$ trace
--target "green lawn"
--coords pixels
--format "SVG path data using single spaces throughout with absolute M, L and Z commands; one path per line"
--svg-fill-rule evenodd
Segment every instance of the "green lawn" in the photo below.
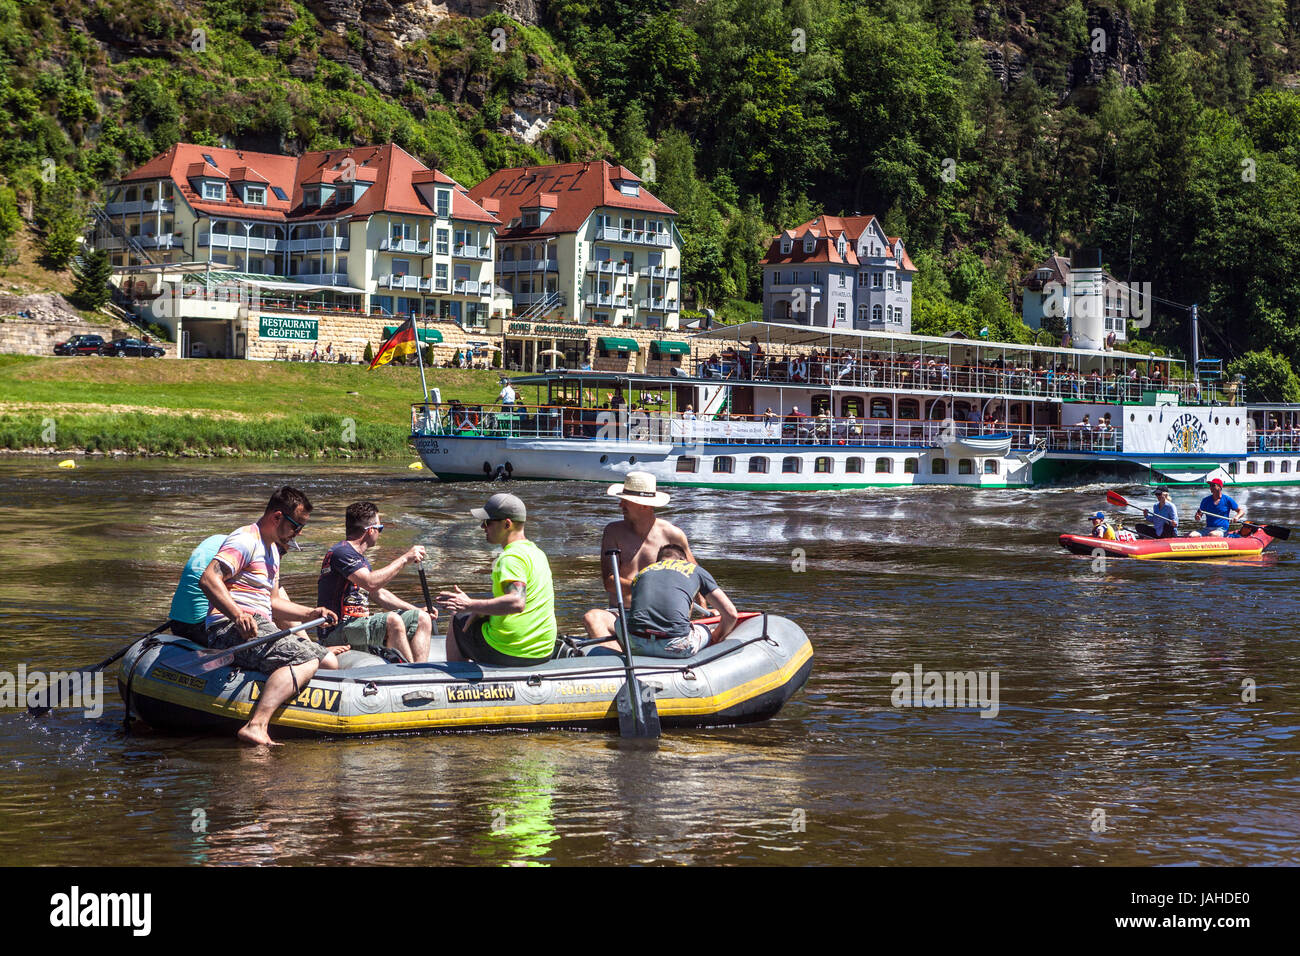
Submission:
M 160 454 L 391 456 L 408 454 L 410 405 L 422 396 L 417 368 L 387 366 L 371 372 L 362 366 L 210 360 L 169 360 L 37 357 L 0 355 L 0 449 L 46 448 Z M 491 403 L 497 397 L 499 371 L 426 370 L 430 388 L 440 388 L 443 399 L 457 398 L 469 403 Z

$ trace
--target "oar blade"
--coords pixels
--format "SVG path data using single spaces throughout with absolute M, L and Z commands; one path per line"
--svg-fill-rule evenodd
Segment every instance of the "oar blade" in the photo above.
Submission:
M 1263 529 L 1269 536 L 1279 540 L 1288 540 L 1291 534 L 1291 529 L 1282 526 L 1272 525 L 1264 525 Z
M 1126 498 L 1117 492 L 1109 489 L 1106 493 L 1106 497 L 1109 503 L 1118 507 L 1127 507 L 1129 504 Z
M 624 737 L 641 738 L 657 738 L 661 736 L 661 725 L 653 689 L 640 680 L 625 683 L 616 696 L 616 704 L 619 716 L 620 735 Z M 634 689 L 636 700 L 629 691 L 630 687 Z

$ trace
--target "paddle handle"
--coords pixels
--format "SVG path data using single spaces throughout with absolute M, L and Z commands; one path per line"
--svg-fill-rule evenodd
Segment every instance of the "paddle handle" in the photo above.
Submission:
M 437 617 L 432 605 L 431 595 L 423 562 L 420 562 L 417 566 L 418 575 L 420 580 L 425 608 L 431 617 L 432 625 L 431 637 L 437 637 Z
M 634 717 L 639 733 L 647 726 L 633 665 L 629 631 L 626 618 L 619 563 L 620 549 L 610 549 L 604 553 L 610 558 L 612 566 L 623 650 L 626 675 L 626 689 L 630 699 Z
M 300 623 L 273 633 L 229 648 L 200 652 L 199 672 L 206 672 L 230 664 L 237 653 L 284 637 L 299 631 L 326 623 L 326 618 L 322 617 Z

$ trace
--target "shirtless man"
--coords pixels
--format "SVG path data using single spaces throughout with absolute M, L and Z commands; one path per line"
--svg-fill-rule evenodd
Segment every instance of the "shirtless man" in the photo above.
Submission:
M 668 504 L 669 494 L 657 492 L 655 476 L 646 472 L 633 471 L 628 473 L 624 483 L 609 486 L 608 494 L 620 499 L 620 505 L 624 518 L 606 525 L 601 544 L 601 572 L 610 608 L 618 608 L 612 563 L 605 553 L 616 548 L 620 551 L 619 566 L 625 607 L 630 607 L 633 580 L 640 571 L 656 562 L 659 549 L 666 544 L 676 544 L 684 550 L 688 561 L 696 563 L 685 534 L 674 525 L 656 516 L 655 510 Z M 596 608 L 584 614 L 583 623 L 589 638 L 606 637 L 614 633 L 616 615 L 608 608 Z

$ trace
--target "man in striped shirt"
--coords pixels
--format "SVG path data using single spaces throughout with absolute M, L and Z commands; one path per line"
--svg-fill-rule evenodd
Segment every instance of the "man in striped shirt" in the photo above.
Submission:
M 313 506 L 302 492 L 287 485 L 274 492 L 262 517 L 256 523 L 240 528 L 228 535 L 202 575 L 200 586 L 212 605 L 206 621 L 208 647 L 219 649 L 231 647 L 277 631 L 275 621 L 296 623 L 324 616 L 331 625 L 338 620 L 334 612 L 323 607 L 309 608 L 289 601 L 279 587 L 280 548 L 286 548 L 305 524 Z M 262 672 L 269 675 L 248 722 L 237 733 L 240 740 L 254 744 L 273 744 L 267 729 L 273 713 L 311 680 L 318 668 L 337 669 L 337 655 L 348 647 L 326 648 L 299 635 L 289 635 L 236 653 L 234 663 L 245 670 Z

